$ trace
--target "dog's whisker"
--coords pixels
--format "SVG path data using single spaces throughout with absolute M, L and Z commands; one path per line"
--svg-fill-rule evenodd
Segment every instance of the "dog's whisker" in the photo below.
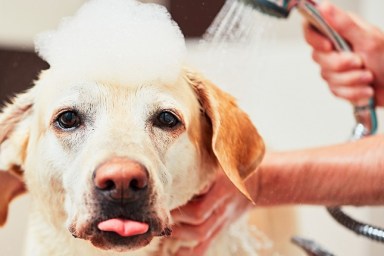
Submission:
M 171 235 L 172 231 L 172 229 L 168 227 L 166 227 L 166 229 L 165 227 L 163 231 L 161 231 L 161 234 L 160 232 L 159 236 L 163 236 L 168 237 Z

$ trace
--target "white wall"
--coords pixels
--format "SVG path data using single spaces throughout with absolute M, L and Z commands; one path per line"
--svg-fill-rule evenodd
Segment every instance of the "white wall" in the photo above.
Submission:
M 39 0 L 27 1 L 29 0 L 0 0 L 0 45 L 4 45 L 14 47 L 22 47 L 29 48 L 33 47 L 33 37 L 41 31 L 54 28 L 62 17 L 70 15 L 85 1 L 83 0 L 69 0 L 61 1 Z
M 276 150 L 285 150 L 310 147 L 346 141 L 354 123 L 350 105 L 333 97 L 328 91 L 324 82 L 320 79 L 318 67 L 311 61 L 309 49 L 301 36 L 300 17 L 294 12 L 288 21 L 276 21 L 261 16 L 255 23 L 266 28 L 252 45 L 238 46 L 234 45 L 214 51 L 199 47 L 196 42 L 189 42 L 191 63 L 222 87 L 237 97 L 241 106 L 248 112 L 265 139 L 269 148 Z M 83 1 L 79 0 L 53 1 L 49 0 L 0 0 L 0 44 L 16 46 L 31 47 L 34 34 L 42 30 L 55 27 L 60 17 L 71 14 Z M 357 237 L 334 223 L 322 207 L 298 206 L 297 211 L 297 225 L 295 233 L 315 240 L 319 242 L 337 255 L 383 255 L 384 248 L 368 241 Z M 9 221 L 6 227 L 0 230 L 0 255 L 21 256 L 29 198 L 23 197 L 12 204 Z M 335 2 L 348 9 L 359 13 L 384 28 L 383 16 L 380 11 L 384 9 L 383 2 L 379 0 L 339 0 Z M 347 209 L 362 219 L 384 226 L 384 210 L 372 208 L 357 209 Z

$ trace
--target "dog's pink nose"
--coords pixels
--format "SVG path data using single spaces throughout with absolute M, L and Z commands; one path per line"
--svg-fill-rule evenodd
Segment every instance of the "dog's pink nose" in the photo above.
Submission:
M 110 196 L 112 199 L 121 201 L 121 199 L 125 199 L 128 201 L 136 200 L 140 197 L 139 192 L 143 191 L 147 188 L 148 182 L 148 172 L 144 166 L 134 161 L 123 158 L 114 158 L 100 165 L 94 172 L 94 185 L 102 194 Z

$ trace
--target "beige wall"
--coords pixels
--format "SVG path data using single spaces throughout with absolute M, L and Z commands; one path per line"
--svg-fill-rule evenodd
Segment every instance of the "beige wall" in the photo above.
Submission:
M 227 47 L 222 51 L 209 51 L 205 48 L 197 47 L 196 42 L 189 42 L 190 52 L 190 62 L 205 73 L 222 87 L 236 96 L 240 104 L 250 115 L 252 119 L 263 135 L 269 148 L 283 150 L 309 147 L 346 141 L 353 125 L 353 119 L 350 106 L 346 103 L 336 99 L 329 93 L 324 82 L 320 79 L 318 67 L 311 61 L 309 49 L 304 42 L 301 33 L 300 23 L 301 17 L 294 12 L 288 21 L 271 21 L 261 18 L 258 22 L 267 28 L 250 48 L 234 46 Z M 270 223 L 263 228 L 273 237 L 276 233 L 285 238 L 295 234 L 314 239 L 338 255 L 383 255 L 384 249 L 378 245 L 357 237 L 336 224 L 327 214 L 323 207 L 297 206 L 293 218 L 291 209 L 259 214 Z M 32 39 L 35 33 L 55 26 L 60 18 L 72 13 L 83 1 L 77 0 L 53 1 L 49 0 L 0 0 L 0 44 L 16 46 L 32 47 Z M 21 256 L 29 201 L 28 197 L 22 197 L 12 204 L 9 221 L 6 227 L 0 230 L 0 255 Z M 384 28 L 383 16 L 384 4 L 381 0 L 339 0 L 335 1 L 347 9 L 357 12 Z M 384 212 L 382 208 L 373 209 L 369 208 L 359 209 L 349 208 L 350 212 L 364 220 L 368 220 L 384 227 Z M 292 253 L 288 243 L 281 247 Z M 284 255 L 298 255 L 288 253 Z

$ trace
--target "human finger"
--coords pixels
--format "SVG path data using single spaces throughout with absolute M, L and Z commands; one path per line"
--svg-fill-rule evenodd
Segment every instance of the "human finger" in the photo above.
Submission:
M 212 236 L 209 238 L 200 242 L 197 246 L 189 248 L 185 247 L 180 248 L 175 255 L 178 256 L 189 256 L 189 255 L 193 256 L 200 255 L 204 255 L 204 254 L 212 243 L 212 237 L 216 237 L 216 235 L 224 228 L 222 227 L 226 224 L 222 223 L 224 224 L 219 225 L 213 232 Z
M 203 241 L 207 239 L 212 236 L 212 234 L 217 228 L 219 226 L 223 223 L 226 218 L 225 210 L 226 204 L 222 204 L 213 211 L 209 218 L 205 222 L 195 225 L 188 223 L 181 223 L 175 224 L 172 233 L 172 237 L 182 240 L 193 241 Z
M 369 94 L 373 94 L 373 90 L 369 84 L 373 81 L 373 76 L 371 72 L 366 70 L 353 70 L 342 72 L 337 72 L 326 70 L 322 70 L 321 73 L 323 79 L 327 81 L 331 88 L 334 87 L 353 87 L 365 85 L 364 87 L 368 88 L 367 89 L 367 93 L 369 90 Z
M 343 98 L 349 101 L 353 104 L 356 105 L 361 103 L 362 102 L 367 102 L 372 96 L 373 98 L 373 90 L 370 86 L 360 85 L 362 86 L 348 87 L 335 87 L 331 88 L 331 92 L 336 96 L 342 98 Z
M 313 51 L 312 56 L 313 60 L 319 64 L 323 69 L 335 71 L 346 71 L 346 70 L 362 68 L 363 66 L 363 62 L 360 56 L 354 53 L 350 52 L 329 52 Z M 369 82 L 371 81 L 366 81 Z
M 304 37 L 307 43 L 312 46 L 315 50 L 320 51 L 328 52 L 332 50 L 333 46 L 330 40 L 323 35 L 316 29 L 307 21 L 305 20 L 303 24 L 303 29 Z
M 333 28 L 344 38 L 348 41 L 356 42 L 360 42 L 366 39 L 360 35 L 364 35 L 364 29 L 360 23 L 356 22 L 356 19 L 352 17 L 349 13 L 339 8 L 333 4 L 328 1 L 323 1 L 318 8 L 320 12 L 324 18 L 330 25 Z
M 221 186 L 219 186 L 215 183 L 207 193 L 203 195 L 196 199 L 189 202 L 185 205 L 172 211 L 172 218 L 175 223 L 186 223 L 194 225 L 198 225 L 206 221 L 212 214 L 231 194 L 224 192 L 220 190 Z

